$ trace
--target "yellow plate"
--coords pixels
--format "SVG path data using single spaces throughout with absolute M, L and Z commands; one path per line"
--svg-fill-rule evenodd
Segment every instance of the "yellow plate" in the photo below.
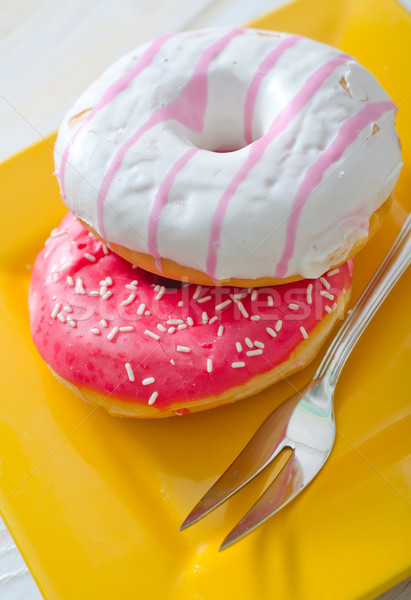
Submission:
M 176 529 L 194 503 L 233 458 L 268 412 L 310 377 L 313 367 L 251 399 L 212 411 L 167 420 L 139 422 L 115 419 L 80 402 L 54 379 L 32 345 L 28 326 L 27 295 L 31 265 L 47 234 L 65 212 L 52 173 L 52 143 L 48 139 L 0 166 L 2 214 L 0 243 L 0 340 L 1 364 L 0 433 L 0 505 L 4 517 L 45 597 L 52 599 L 218 599 L 345 600 L 374 597 L 410 574 L 411 513 L 410 508 L 410 346 L 411 314 L 409 302 L 410 272 L 403 277 L 374 319 L 350 359 L 339 384 L 336 396 L 337 439 L 332 455 L 314 484 L 255 533 L 223 553 L 216 553 L 220 541 L 258 495 L 264 483 L 263 477 L 193 528 L 180 533 Z M 283 8 L 253 25 L 302 33 L 337 46 L 353 54 L 374 72 L 399 106 L 398 125 L 403 144 L 405 165 L 397 190 L 397 203 L 382 230 L 357 259 L 354 296 L 358 295 L 393 240 L 411 204 L 411 106 L 410 91 L 411 38 L 410 15 L 392 0 L 324 2 L 301 1 Z

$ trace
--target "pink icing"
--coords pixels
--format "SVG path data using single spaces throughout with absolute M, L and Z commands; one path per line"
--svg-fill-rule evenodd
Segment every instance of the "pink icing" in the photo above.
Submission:
M 235 386 L 243 384 L 254 376 L 268 371 L 285 361 L 304 338 L 301 328 L 309 335 L 337 301 L 343 289 L 350 288 L 352 273 L 352 260 L 325 276 L 330 286 L 326 288 L 321 280 L 306 280 L 280 286 L 255 289 L 221 288 L 182 284 L 161 278 L 133 266 L 108 250 L 69 213 L 63 220 L 35 261 L 30 289 L 29 304 L 32 335 L 40 354 L 59 375 L 78 386 L 90 387 L 105 395 L 111 394 L 126 401 L 147 404 L 156 391 L 154 406 L 161 410 L 175 403 L 216 396 Z M 126 364 L 133 370 L 134 382 L 127 375 Z M 243 367 L 233 368 L 233 363 L 244 363 Z M 312 303 L 308 303 L 310 283 Z M 218 306 L 230 300 L 227 307 Z M 206 369 L 211 360 L 211 373 Z M 143 386 L 144 380 L 154 381 Z M 277 331 L 280 319 L 283 327 Z M 102 318 L 108 326 L 102 327 Z M 295 311 L 290 306 L 298 305 Z
M 272 50 L 263 60 L 259 65 L 251 82 L 247 91 L 244 112 L 244 137 L 247 145 L 252 143 L 253 139 L 252 129 L 252 125 L 254 114 L 255 105 L 261 85 L 266 75 L 272 70 L 280 56 L 290 47 L 294 45 L 297 41 L 301 39 L 301 36 L 295 35 L 287 38 Z
M 217 265 L 217 256 L 220 243 L 222 224 L 230 201 L 241 183 L 261 158 L 269 144 L 282 132 L 283 132 L 302 111 L 314 94 L 319 90 L 325 79 L 331 75 L 337 67 L 353 59 L 348 55 L 342 54 L 335 57 L 315 71 L 307 80 L 302 88 L 276 117 L 265 135 L 251 144 L 249 155 L 227 187 L 220 200 L 213 218 L 206 266 L 208 275 L 214 279 Z
M 208 99 L 208 71 L 212 62 L 234 38 L 243 33 L 243 29 L 234 29 L 205 50 L 198 60 L 193 70 L 192 76 L 178 97 L 167 105 L 156 110 L 146 122 L 131 136 L 126 140 L 109 165 L 102 182 L 99 190 L 97 208 L 99 230 L 102 236 L 106 237 L 104 222 L 104 204 L 113 180 L 122 163 L 124 158 L 128 151 L 144 133 L 160 123 L 170 120 L 175 120 L 195 132 L 202 132 Z
M 282 256 L 276 270 L 275 277 L 280 278 L 287 272 L 288 264 L 293 252 L 299 219 L 305 202 L 314 189 L 320 184 L 326 172 L 335 162 L 339 160 L 346 150 L 358 137 L 361 131 L 373 122 L 377 120 L 386 112 L 397 109 L 395 104 L 390 101 L 379 101 L 367 105 L 342 125 L 336 137 L 330 145 L 307 171 L 303 181 L 293 201 L 288 221 L 285 245 Z
M 148 238 L 150 254 L 156 258 L 156 266 L 159 271 L 162 272 L 160 257 L 157 247 L 157 234 L 160 217 L 162 210 L 167 203 L 169 193 L 178 174 L 186 165 L 193 156 L 198 152 L 198 148 L 191 148 L 174 164 L 165 178 L 154 199 L 153 207 L 149 219 Z
M 148 67 L 158 53 L 163 44 L 173 36 L 170 35 L 157 38 L 147 49 L 132 68 L 124 75 L 113 83 L 106 91 L 103 95 L 100 101 L 87 115 L 74 134 L 62 155 L 59 170 L 59 175 L 61 190 L 63 201 L 65 200 L 65 169 L 70 152 L 79 134 L 83 131 L 96 115 L 101 110 L 108 104 L 113 101 L 118 94 L 127 88 L 132 81 L 142 72 Z

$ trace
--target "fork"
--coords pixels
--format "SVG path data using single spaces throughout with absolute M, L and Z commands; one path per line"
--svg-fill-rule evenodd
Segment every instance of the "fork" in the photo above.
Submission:
M 406 220 L 395 242 L 333 340 L 311 381 L 307 386 L 286 400 L 269 415 L 236 459 L 196 505 L 180 526 L 180 531 L 193 524 L 224 502 L 248 483 L 272 462 L 287 447 L 290 454 L 282 469 L 256 502 L 223 541 L 220 550 L 224 549 L 252 531 L 296 497 L 316 476 L 326 461 L 333 447 L 335 436 L 335 424 L 333 410 L 334 391 L 340 374 L 353 348 L 376 311 L 411 262 L 411 214 Z

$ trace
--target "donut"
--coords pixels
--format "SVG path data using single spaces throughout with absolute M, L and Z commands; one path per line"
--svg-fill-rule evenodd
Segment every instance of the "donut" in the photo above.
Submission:
M 30 325 L 35 346 L 56 377 L 87 402 L 101 406 L 115 416 L 160 417 L 184 414 L 226 404 L 251 395 L 302 368 L 312 360 L 337 320 L 342 317 L 349 296 L 353 270 L 352 259 L 317 279 L 303 280 L 278 286 L 251 288 L 204 286 L 173 281 L 136 267 L 112 252 L 70 213 L 52 233 L 34 263 L 29 295 Z
M 355 254 L 365 244 L 387 210 L 401 167 L 401 152 L 395 126 L 396 107 L 374 77 L 352 57 L 336 49 L 298 35 L 249 29 L 224 29 L 216 28 L 165 36 L 143 45 L 119 60 L 88 88 L 66 115 L 59 130 L 55 148 L 55 170 L 64 202 L 92 233 L 100 237 L 112 250 L 136 265 L 162 276 L 204 285 L 261 286 L 318 277 Z

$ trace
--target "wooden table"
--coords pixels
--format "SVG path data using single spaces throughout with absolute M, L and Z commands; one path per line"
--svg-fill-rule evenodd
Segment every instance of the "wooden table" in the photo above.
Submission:
M 106 66 L 127 51 L 147 40 L 165 33 L 211 26 L 233 26 L 240 25 L 271 10 L 281 4 L 282 0 L 136 0 L 99 0 L 71 0 L 65 3 L 54 0 L 17 0 L 2 4 L 0 11 L 0 69 L 1 77 L 0 100 L 0 162 L 56 130 L 65 112 L 86 86 L 97 77 Z M 41 595 L 6 527 L 0 517 L 0 598 L 6 600 L 41 600 Z M 406 600 L 411 598 L 411 580 L 409 579 L 380 597 L 379 600 Z M 411 0 L 404 0 L 404 4 L 411 6 Z

